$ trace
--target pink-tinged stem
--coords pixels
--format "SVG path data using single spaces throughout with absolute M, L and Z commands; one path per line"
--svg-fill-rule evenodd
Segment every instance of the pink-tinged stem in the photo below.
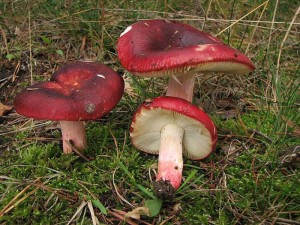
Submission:
M 73 151 L 72 150 L 71 146 L 66 142 L 69 141 L 75 147 L 80 150 L 84 149 L 86 145 L 86 138 L 85 127 L 84 122 L 80 121 L 60 121 L 61 130 L 62 134 L 63 146 L 63 151 L 65 154 L 69 154 Z
M 181 98 L 186 100 L 190 102 L 192 102 L 193 97 L 193 93 L 195 84 L 195 75 L 190 75 L 186 77 L 170 77 L 169 79 L 166 96 L 171 96 Z
M 180 187 L 182 176 L 183 165 L 182 144 L 184 132 L 184 129 L 176 125 L 172 124 L 167 124 L 161 131 L 161 139 L 159 152 L 158 167 L 158 172 L 156 180 L 158 181 L 160 180 L 169 181 L 176 191 Z

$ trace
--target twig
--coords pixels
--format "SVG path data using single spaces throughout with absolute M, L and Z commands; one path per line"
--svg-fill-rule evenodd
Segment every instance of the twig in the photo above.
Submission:
M 77 196 L 73 196 L 69 194 L 65 191 L 58 189 L 51 188 L 46 186 L 42 183 L 30 183 L 29 185 L 41 188 L 42 189 L 50 192 L 61 198 L 62 198 L 72 203 L 76 203 L 78 201 L 78 197 Z
M 8 212 L 21 202 L 24 200 L 36 191 L 39 187 L 36 188 L 32 191 L 20 199 L 18 201 L 17 199 L 29 189 L 32 185 L 28 185 L 20 192 L 0 211 L 0 217 L 1 217 L 6 213 Z M 40 180 L 42 178 L 40 177 L 33 182 L 36 182 Z
M 52 192 L 49 198 L 48 198 L 44 205 L 44 208 L 47 209 L 46 212 L 50 211 L 55 205 L 59 199 L 58 196 L 55 196 L 54 192 L 53 194 Z M 48 205 L 50 201 L 54 196 L 56 197 L 54 203 L 48 208 Z
M 134 207 L 131 203 L 126 200 L 119 192 L 118 188 L 115 183 L 115 176 L 116 170 L 119 168 L 116 168 L 113 173 L 113 177 L 111 178 L 113 178 L 112 182 L 113 180 L 113 185 L 116 193 L 120 200 L 123 200 L 119 202 L 123 203 L 122 202 L 122 201 L 128 204 L 129 206 Z
M 14 204 L 14 200 L 15 202 L 18 198 L 20 196 L 28 190 L 31 186 L 29 185 L 27 186 L 12 199 L 0 212 L 0 217 L 2 217 L 8 208 L 13 204 Z
M 19 59 L 18 62 L 15 68 L 14 72 L 12 76 L 12 82 L 14 82 L 16 78 L 16 76 L 18 73 L 19 72 L 21 63 Z
M 31 86 L 33 83 L 33 66 L 32 45 L 32 37 L 31 30 L 32 32 L 31 25 L 31 12 L 29 8 L 28 17 L 28 32 L 29 38 L 28 36 L 29 40 L 29 53 L 30 65 L 29 63 L 30 69 L 30 76 Z
M 112 136 L 116 149 L 117 157 L 116 155 L 117 159 L 119 159 L 119 152 L 118 143 L 115 136 L 114 135 L 111 129 L 111 126 L 109 126 L 109 130 Z
M 206 15 L 205 22 L 208 18 L 208 15 L 211 8 L 212 0 L 210 0 L 208 4 L 208 6 L 206 11 Z
M 111 209 L 113 210 L 108 212 L 108 213 L 114 216 L 114 217 L 131 225 L 137 225 L 139 224 L 152 225 L 148 223 L 139 219 L 134 219 L 139 223 L 135 223 L 131 218 L 127 217 L 126 216 L 126 212 L 119 210 L 115 209 Z
M 167 223 L 169 221 L 175 217 L 175 215 L 173 215 L 171 216 L 160 223 L 159 224 L 159 225 L 163 225 Z
M 277 84 L 278 83 L 279 75 L 280 61 L 282 53 L 283 46 L 285 43 L 287 39 L 291 29 L 294 23 L 300 12 L 300 6 L 299 6 L 292 20 L 284 37 L 281 43 L 278 56 L 276 70 L 275 80 L 275 84 Z
M 0 217 L 4 214 L 7 213 L 17 206 L 17 205 L 23 201 L 39 189 L 37 186 L 36 188 L 27 194 L 17 201 L 12 205 L 8 208 L 3 211 L 2 215 L 0 213 Z
M 260 131 L 253 129 L 249 129 L 248 131 L 253 133 L 256 134 L 260 135 L 261 136 L 271 143 L 272 141 L 273 143 L 273 139 L 268 136 Z
M 234 19 L 227 19 L 211 18 L 207 16 L 206 18 L 204 17 L 199 16 L 195 15 L 185 14 L 181 12 L 179 15 L 182 17 L 187 17 L 185 18 L 181 18 L 179 19 L 174 17 L 174 20 L 182 21 L 186 20 L 191 21 L 203 21 L 205 20 L 215 22 L 223 22 L 225 23 L 230 22 L 234 22 L 255 23 L 258 21 L 256 20 L 242 20 L 242 21 Z M 92 7 L 87 9 L 76 12 L 52 19 L 52 20 L 34 24 L 30 27 L 35 28 L 41 26 L 42 26 L 46 23 L 51 23 L 67 18 L 76 16 L 90 11 L 99 10 L 99 8 Z M 108 12 L 117 12 L 118 14 L 126 12 L 151 13 L 162 13 L 161 11 L 153 10 L 132 9 L 116 8 L 104 8 L 102 9 Z M 269 24 L 273 22 L 268 20 L 262 20 L 264 21 L 260 21 L 258 22 L 265 24 Z M 283 21 L 274 21 L 274 24 L 290 24 Z M 124 19 L 119 21 L 118 20 L 114 20 L 114 22 L 127 21 L 133 22 L 135 20 L 131 20 L 129 19 L 124 21 Z M 213 0 L 210 0 L 210 1 L 208 8 L 207 13 L 210 11 L 210 5 L 212 1 Z M 87 21 L 85 22 L 90 22 L 99 23 L 99 19 L 94 21 Z M 174 16 L 179 14 L 170 12 L 168 14 Z M 299 25 L 300 23 L 296 23 L 294 24 Z
M 84 188 L 93 198 L 93 199 L 97 199 L 97 196 L 96 196 L 84 185 L 80 182 L 78 180 L 78 184 Z
M 22 128 L 9 131 L 2 133 L 0 133 L 0 136 L 2 136 L 10 134 L 18 133 L 22 131 L 25 131 L 30 130 L 34 128 L 38 128 L 46 126 L 52 123 L 50 122 L 52 121 L 48 121 L 46 122 L 41 123 L 39 124 L 35 124 L 32 128 L 32 126 Z M 32 120 L 31 119 L 29 120 L 28 121 L 28 122 Z
M 9 50 L 7 40 L 6 35 L 3 29 L 2 30 L 2 26 L 0 24 L 0 29 L 3 39 L 6 51 L 6 54 L 9 54 Z
M 92 221 L 93 225 L 100 225 L 98 218 L 96 217 L 94 211 L 93 206 L 91 201 L 88 201 L 87 204 L 90 211 L 91 217 L 92 217 Z
M 252 34 L 248 43 L 247 47 L 245 51 L 245 53 L 248 53 L 251 43 L 252 40 L 255 34 L 258 27 L 258 23 L 259 24 L 264 13 L 268 5 L 268 4 L 267 2 L 264 6 L 264 7 L 258 19 L 254 28 L 252 32 Z
M 269 2 L 269 0 L 266 1 L 255 8 L 245 15 L 243 16 L 239 19 L 228 26 L 215 35 L 216 36 L 220 35 L 222 33 L 230 28 L 240 21 L 244 19 L 246 17 L 251 14 L 255 11 Z
M 275 222 L 282 222 L 292 225 L 300 225 L 300 222 L 293 220 L 286 219 L 282 218 L 275 218 L 273 217 L 275 223 L 278 224 Z
M 71 144 L 69 140 L 65 140 L 66 142 L 76 154 L 82 158 L 86 161 L 88 162 L 92 160 L 90 159 L 80 152 L 80 150 L 79 150 L 74 146 Z
M 75 213 L 72 217 L 68 222 L 67 225 L 71 224 L 77 215 L 82 212 L 83 208 L 85 207 L 87 203 L 84 201 L 82 201 L 82 202 L 78 208 L 77 209 Z
M 118 213 L 113 211 L 109 211 L 109 215 L 110 214 L 116 218 L 117 219 L 121 221 L 125 221 L 125 216 L 122 215 Z M 129 219 L 127 219 L 126 222 L 130 225 L 138 225 L 138 224 Z
M 273 16 L 272 18 L 270 31 L 269 38 L 267 46 L 267 50 L 269 49 L 272 38 L 272 34 L 271 36 L 272 32 L 273 32 L 275 19 L 278 6 L 278 4 L 279 0 L 276 0 L 275 8 L 274 8 L 273 12 Z

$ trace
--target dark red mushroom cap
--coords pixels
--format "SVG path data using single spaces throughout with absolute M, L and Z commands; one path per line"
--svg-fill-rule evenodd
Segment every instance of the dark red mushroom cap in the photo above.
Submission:
M 158 97 L 146 102 L 140 106 L 133 116 L 130 132 L 131 141 L 136 148 L 145 152 L 153 154 L 158 154 L 160 145 L 161 131 L 167 124 L 173 124 L 182 127 L 184 130 L 183 143 L 182 141 L 183 149 L 183 154 L 184 156 L 193 160 L 200 160 L 210 155 L 213 151 L 217 142 L 217 131 L 215 125 L 207 114 L 202 110 L 188 101 L 180 98 L 163 96 L 164 97 Z
M 21 91 L 15 98 L 14 104 L 16 111 L 20 114 L 31 118 L 53 120 L 59 121 L 62 120 L 76 121 L 81 120 L 91 120 L 100 118 L 114 108 L 121 98 L 124 91 L 124 82 L 121 76 L 108 67 L 102 64 L 91 62 L 73 62 L 62 67 L 54 73 L 49 81 L 35 84 Z
M 238 74 L 245 74 L 250 72 L 255 68 L 254 65 L 248 57 L 239 51 L 228 46 L 216 38 L 189 25 L 174 21 L 160 20 L 148 20 L 135 23 L 127 28 L 121 35 L 118 41 L 117 50 L 120 61 L 125 69 L 137 75 L 152 77 L 159 77 L 177 75 L 179 76 L 186 73 L 195 71 L 208 72 L 220 72 Z

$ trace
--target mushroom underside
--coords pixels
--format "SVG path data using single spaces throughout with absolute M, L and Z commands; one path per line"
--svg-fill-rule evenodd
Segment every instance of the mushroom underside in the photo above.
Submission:
M 212 142 L 210 133 L 206 127 L 203 124 L 196 120 L 179 113 L 170 110 L 158 109 L 160 108 L 148 110 L 146 109 L 141 110 L 140 114 L 137 118 L 133 125 L 133 130 L 130 135 L 134 146 L 139 149 L 145 152 L 153 154 L 159 154 L 161 132 L 162 128 L 169 124 L 174 124 L 184 129 L 183 142 L 182 140 L 183 148 L 183 155 L 188 158 L 196 160 L 199 160 L 206 157 L 211 153 L 212 149 Z

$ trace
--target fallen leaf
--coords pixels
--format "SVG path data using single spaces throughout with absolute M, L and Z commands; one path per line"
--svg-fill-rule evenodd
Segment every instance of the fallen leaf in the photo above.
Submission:
M 220 99 L 216 101 L 216 105 L 220 108 L 226 109 L 229 108 L 237 108 L 238 102 L 234 100 L 230 99 Z
M 238 155 L 238 151 L 237 153 L 238 147 L 238 146 L 233 145 L 235 144 L 229 144 L 231 145 L 225 144 L 227 145 L 221 145 L 221 148 L 222 150 L 226 155 L 227 160 L 232 162 L 232 160 L 233 162 Z
M 125 80 L 124 84 L 125 82 L 125 86 L 124 90 L 125 88 L 124 92 L 128 94 L 128 95 L 133 97 L 137 96 L 137 95 L 131 85 L 131 84 L 128 79 L 125 79 Z
M 127 218 L 140 219 L 141 215 L 151 216 L 150 215 L 149 208 L 145 207 L 138 207 L 136 208 L 131 211 L 126 213 L 125 217 Z
M 246 99 L 237 99 L 225 98 L 227 99 L 222 99 L 216 100 L 216 105 L 218 110 L 217 113 L 218 114 L 225 119 L 229 119 L 237 117 L 239 114 L 243 114 L 251 105 Z
M 279 160 L 281 163 L 283 165 L 287 167 L 298 169 L 300 168 L 300 147 L 299 145 L 297 146 L 292 146 L 284 150 L 279 153 Z
M 161 209 L 162 204 L 162 200 L 157 198 L 157 199 L 146 200 L 144 206 L 140 207 L 138 207 L 129 212 L 126 213 L 125 217 L 128 218 L 136 219 L 140 219 L 141 215 L 144 215 L 149 217 L 153 217 L 158 215 Z
M 237 115 L 237 110 L 235 109 L 231 109 L 227 110 L 217 111 L 216 114 L 217 114 L 223 118 L 224 119 L 231 119 L 236 117 Z
M 11 106 L 7 106 L 3 104 L 0 102 L 0 117 L 6 113 L 7 112 L 11 110 L 13 108 Z
M 149 211 L 150 218 L 151 217 L 153 217 L 158 215 L 161 209 L 162 204 L 162 200 L 160 199 L 153 199 L 151 200 L 146 200 L 145 202 L 145 206 Z
M 300 137 L 300 127 L 297 125 L 292 121 L 283 116 L 282 115 L 282 119 L 287 123 L 288 127 L 293 129 L 293 132 L 292 130 L 291 134 L 296 137 Z
M 178 203 L 173 206 L 173 211 L 175 214 L 181 211 L 182 210 L 181 205 L 181 203 Z

